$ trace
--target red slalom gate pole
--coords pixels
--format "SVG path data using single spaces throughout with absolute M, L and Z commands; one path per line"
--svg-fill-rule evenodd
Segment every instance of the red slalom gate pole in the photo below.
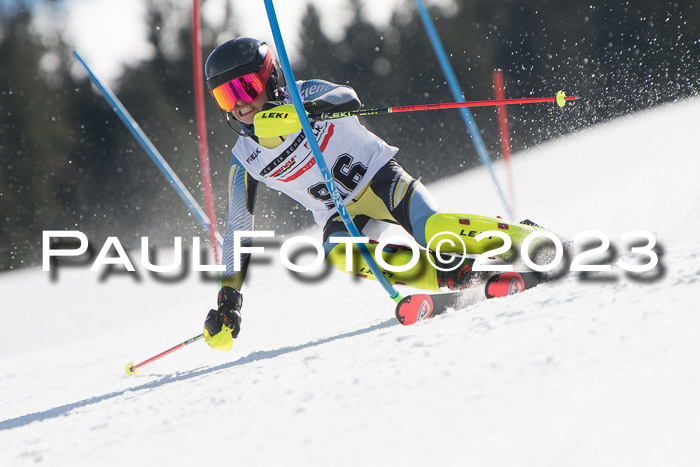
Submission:
M 210 222 L 210 240 L 214 254 L 214 259 L 218 264 L 218 248 L 216 236 L 216 221 L 212 190 L 211 173 L 209 159 L 204 102 L 202 68 L 201 37 L 200 6 L 199 0 L 193 0 L 193 64 L 194 86 L 195 105 L 201 175 L 203 188 L 205 196 L 205 206 Z
M 204 333 L 199 335 L 191 338 L 161 353 L 142 362 L 138 364 L 134 364 L 134 362 L 130 362 L 126 364 L 125 371 L 127 375 L 131 375 L 135 374 L 137 369 L 143 366 L 161 358 L 192 343 L 197 341 L 204 337 Z
M 508 186 L 510 197 L 510 203 L 512 211 L 515 212 L 515 198 L 512 171 L 512 167 L 510 162 L 511 156 L 511 143 L 508 124 L 507 111 L 505 105 L 497 105 L 497 111 L 501 151 L 505 162 L 508 182 Z M 499 100 L 505 100 L 505 95 L 503 75 L 502 70 L 495 70 L 493 74 L 495 99 Z

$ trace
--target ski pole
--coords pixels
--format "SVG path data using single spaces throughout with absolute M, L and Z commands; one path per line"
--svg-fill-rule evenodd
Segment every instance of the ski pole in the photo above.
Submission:
M 353 111 L 309 114 L 309 118 L 317 120 L 323 120 L 340 118 L 350 116 L 362 116 L 392 113 L 409 112 L 427 110 L 450 109 L 468 107 L 475 107 L 522 104 L 552 102 L 556 102 L 559 107 L 564 107 L 566 101 L 572 101 L 578 99 L 573 96 L 566 96 L 563 91 L 558 91 L 555 97 L 505 99 L 479 101 L 459 102 L 428 104 L 370 109 L 361 109 Z
M 560 107 L 564 107 L 567 101 L 572 101 L 578 99 L 573 96 L 566 96 L 563 91 L 558 91 L 554 97 L 526 98 L 505 99 L 478 101 L 441 103 L 368 109 L 361 109 L 353 111 L 321 113 L 313 113 L 307 114 L 308 118 L 315 121 L 335 119 L 352 116 L 365 116 L 392 113 L 411 112 L 425 110 L 452 109 L 466 107 L 476 107 L 534 103 L 555 102 Z M 302 124 L 292 103 L 256 113 L 254 118 L 255 134 L 259 137 L 272 137 L 291 134 L 302 129 Z
M 135 374 L 137 369 L 145 365 L 163 357 L 175 351 L 203 338 L 204 334 L 199 335 L 191 338 L 161 353 L 142 362 L 138 364 L 134 364 L 134 362 L 127 363 L 125 367 L 125 371 L 127 375 L 131 375 Z

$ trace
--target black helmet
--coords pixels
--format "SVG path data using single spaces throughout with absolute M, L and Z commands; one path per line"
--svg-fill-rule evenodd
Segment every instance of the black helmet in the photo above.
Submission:
M 205 65 L 205 75 L 208 88 L 216 100 L 213 90 L 227 82 L 251 73 L 256 73 L 264 85 L 270 99 L 275 100 L 280 98 L 279 88 L 284 87 L 284 78 L 269 46 L 263 42 L 250 38 L 237 38 L 226 42 L 218 46 L 209 56 Z

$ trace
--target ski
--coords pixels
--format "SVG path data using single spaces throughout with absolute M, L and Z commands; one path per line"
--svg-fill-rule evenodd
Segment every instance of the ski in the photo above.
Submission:
M 462 291 L 431 294 L 415 294 L 404 297 L 396 306 L 396 317 L 401 324 L 407 325 L 436 316 L 443 313 L 448 309 L 458 306 Z M 493 275 L 487 281 L 484 287 L 485 295 L 487 299 L 506 296 L 516 294 L 533 287 L 545 281 L 539 273 L 531 272 L 507 272 Z

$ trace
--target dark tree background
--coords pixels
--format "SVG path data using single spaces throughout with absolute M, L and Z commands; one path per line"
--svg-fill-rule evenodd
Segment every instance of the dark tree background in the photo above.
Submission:
M 33 3 L 15 2 L 0 8 L 0 271 L 39 263 L 42 230 L 81 229 L 95 244 L 115 234 L 125 246 L 136 246 L 140 236 L 148 236 L 156 244 L 170 245 L 174 236 L 206 236 L 121 122 L 85 79 L 75 80 L 69 72 L 73 59 L 66 43 L 47 47 L 30 30 Z M 514 152 L 549 139 L 625 114 L 700 92 L 700 5 L 697 1 L 619 0 L 476 0 L 459 2 L 453 11 L 430 11 L 467 99 L 493 99 L 491 71 L 503 69 L 508 97 L 552 96 L 559 88 L 583 98 L 563 111 L 548 105 L 510 106 L 509 113 Z M 412 0 L 408 0 L 386 28 L 378 29 L 365 15 L 359 1 L 352 0 L 353 16 L 339 43 L 325 36 L 318 12 L 309 6 L 303 20 L 301 52 L 292 59 L 297 79 L 316 77 L 353 86 L 367 108 L 453 101 Z M 202 199 L 195 124 L 189 22 L 177 34 L 176 55 L 166 53 L 162 15 L 173 3 L 149 0 L 149 24 L 156 57 L 126 71 L 118 86 L 119 97 L 198 200 Z M 399 161 L 412 173 L 428 182 L 479 165 L 478 158 L 457 110 L 368 117 L 362 123 L 400 149 Z M 211 101 L 207 101 L 207 121 L 219 228 L 223 230 L 227 208 L 227 173 L 234 136 Z M 256 227 L 287 233 L 313 222 L 311 216 L 285 197 L 262 188 L 257 196 Z M 474 116 L 493 159 L 500 158 L 494 109 L 474 109 Z M 237 37 L 235 25 L 216 30 L 204 29 L 204 57 L 216 46 L 214 37 Z M 50 52 L 61 58 L 57 70 L 48 76 L 40 70 L 40 61 Z M 221 12 L 227 25 L 240 21 L 234 4 Z

